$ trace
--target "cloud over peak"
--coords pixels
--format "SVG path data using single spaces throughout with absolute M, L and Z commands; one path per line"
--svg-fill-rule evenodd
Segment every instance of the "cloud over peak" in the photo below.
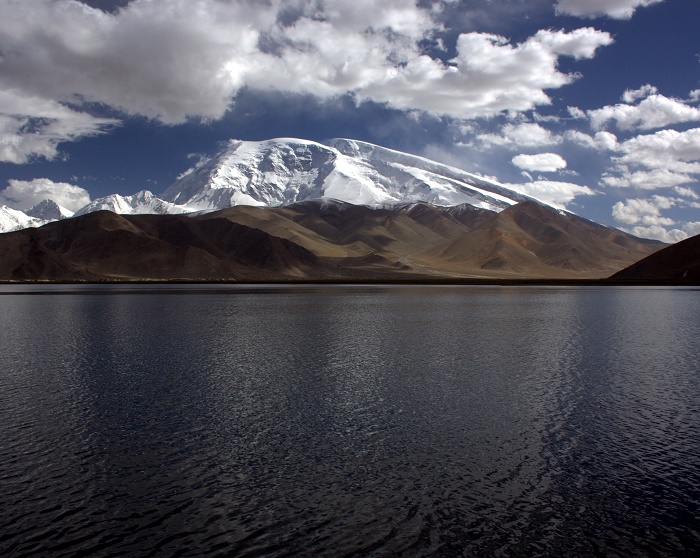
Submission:
M 85 111 L 91 102 L 172 125 L 194 118 L 209 120 L 222 118 L 243 87 L 307 94 L 327 99 L 350 94 L 359 102 L 372 101 L 396 109 L 467 119 L 526 111 L 551 102 L 547 92 L 573 82 L 578 76 L 558 70 L 559 57 L 592 58 L 599 48 L 613 43 L 610 34 L 587 27 L 571 31 L 543 30 L 515 45 L 502 36 L 485 33 L 463 33 L 456 38 L 454 58 L 446 62 L 425 52 L 422 45 L 443 31 L 435 10 L 423 8 L 417 0 L 336 0 L 324 3 L 301 0 L 238 1 L 198 0 L 133 0 L 110 14 L 75 0 L 10 0 L 0 3 L 0 67 L 0 156 L 4 161 L 23 162 L 30 156 L 55 157 L 57 143 L 100 132 L 114 121 L 93 118 Z M 45 130 L 37 146 L 21 131 L 25 119 L 43 118 L 41 105 L 50 105 L 78 129 Z M 36 100 L 20 112 L 7 99 L 13 95 Z
M 0 205 L 6 205 L 14 209 L 25 210 L 46 199 L 52 200 L 59 205 L 71 211 L 75 211 L 90 203 L 90 194 L 82 188 L 68 183 L 56 182 L 46 178 L 39 178 L 30 181 L 16 180 L 12 179 L 8 181 L 8 186 L 0 192 Z

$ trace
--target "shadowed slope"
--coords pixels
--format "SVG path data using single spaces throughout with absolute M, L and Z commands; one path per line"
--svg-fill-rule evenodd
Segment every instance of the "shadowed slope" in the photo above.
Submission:
M 318 269 L 318 258 L 307 250 L 287 240 L 271 236 L 262 231 L 220 219 L 201 221 L 179 216 L 121 216 L 107 212 L 97 212 L 76 218 L 49 224 L 39 229 L 27 229 L 4 235 L 0 248 L 0 277 L 7 279 L 94 279 L 107 278 L 202 279 L 243 278 L 255 279 L 264 276 L 304 276 L 308 268 Z
M 169 215 L 121 215 L 102 211 L 0 236 L 0 279 L 11 280 L 181 279 L 206 280 L 368 279 L 461 277 L 502 278 L 603 278 L 663 247 L 662 243 L 644 240 L 532 202 L 524 202 L 497 213 L 466 207 L 440 207 L 422 203 L 379 209 L 326 200 L 305 202 L 277 208 L 238 206 L 199 216 Z
M 673 245 L 669 246 L 614 274 L 610 279 L 636 281 L 686 281 L 696 283 L 700 280 L 700 235 L 696 235 Z

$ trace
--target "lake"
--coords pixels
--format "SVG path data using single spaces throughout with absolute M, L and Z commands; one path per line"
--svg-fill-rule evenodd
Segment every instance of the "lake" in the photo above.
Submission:
M 700 290 L 692 288 L 433 286 L 1 286 L 0 291 L 0 546 L 1 556 L 277 556 L 314 554 L 332 556 L 698 556 L 700 549 Z

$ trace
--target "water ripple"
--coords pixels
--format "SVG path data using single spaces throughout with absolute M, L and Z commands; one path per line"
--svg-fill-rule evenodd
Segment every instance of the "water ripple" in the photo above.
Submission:
M 241 293 L 128 294 L 105 297 L 95 293 L 2 297 L 0 356 L 0 554 L 4 556 L 281 556 L 292 555 L 377 556 L 696 555 L 700 550 L 700 364 L 697 357 L 700 305 L 697 293 L 685 289 L 435 288 L 244 289 Z

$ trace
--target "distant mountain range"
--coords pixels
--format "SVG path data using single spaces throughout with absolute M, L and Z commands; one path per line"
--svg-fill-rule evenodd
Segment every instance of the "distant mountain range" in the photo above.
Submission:
M 643 240 L 535 202 L 520 202 L 498 213 L 464 204 L 447 208 L 423 202 L 393 205 L 389 208 L 375 208 L 335 201 L 313 200 L 276 208 L 240 206 L 198 215 L 119 215 L 104 210 L 58 221 L 39 228 L 27 228 L 0 236 L 0 280 L 123 280 L 146 279 L 173 280 L 290 280 L 295 279 L 348 280 L 476 278 L 562 278 L 577 279 L 606 277 L 665 246 L 657 241 Z
M 585 279 L 607 277 L 666 246 L 660 242 L 641 239 L 547 205 L 492 181 L 446 165 L 359 141 L 335 139 L 327 145 L 298 139 L 277 139 L 258 142 L 231 141 L 227 148 L 184 173 L 159 197 L 145 190 L 130 196 L 113 195 L 95 200 L 74 214 L 47 199 L 25 212 L 0 207 L 0 230 L 15 231 L 0 235 L 0 280 L 184 279 L 243 280 L 425 278 L 551 278 Z
M 217 210 L 239 205 L 274 207 L 314 199 L 331 199 L 374 207 L 422 201 L 443 206 L 466 204 L 493 211 L 500 211 L 516 203 L 533 199 L 506 188 L 498 183 L 450 166 L 363 142 L 344 139 L 330 140 L 328 145 L 297 139 L 275 139 L 258 142 L 232 140 L 226 149 L 214 157 L 202 161 L 181 176 L 158 197 L 147 190 L 126 197 L 116 194 L 97 199 L 74 213 L 78 216 L 103 209 L 124 215 L 151 214 L 168 215 Z M 48 200 L 24 212 L 0 206 L 0 232 L 6 232 L 70 217 L 73 213 Z M 51 204 L 52 211 L 45 211 L 45 204 Z

